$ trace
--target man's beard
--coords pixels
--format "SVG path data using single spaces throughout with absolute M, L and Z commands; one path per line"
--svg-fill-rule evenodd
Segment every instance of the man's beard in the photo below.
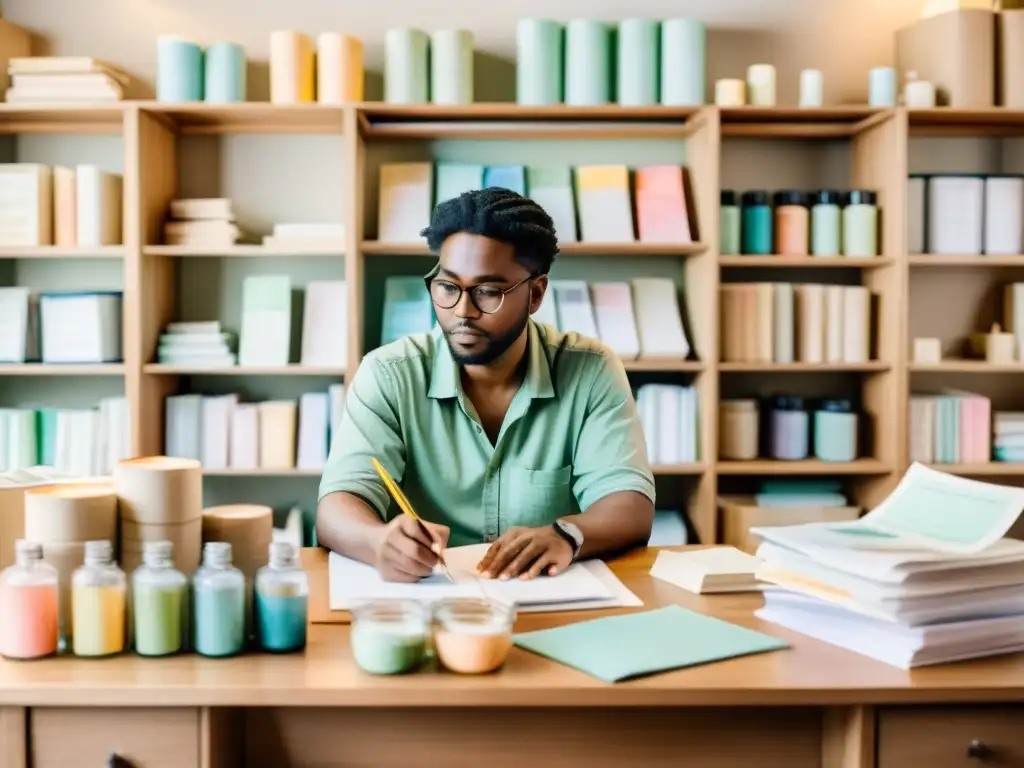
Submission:
M 518 322 L 508 331 L 498 336 L 485 335 L 486 344 L 483 349 L 478 352 L 468 355 L 460 354 L 455 348 L 450 338 L 450 334 L 460 328 L 469 327 L 478 332 L 483 333 L 479 328 L 462 323 L 445 331 L 445 338 L 455 362 L 460 365 L 486 365 L 495 361 L 509 349 L 520 336 L 526 327 L 529 320 L 529 312 L 526 310 Z

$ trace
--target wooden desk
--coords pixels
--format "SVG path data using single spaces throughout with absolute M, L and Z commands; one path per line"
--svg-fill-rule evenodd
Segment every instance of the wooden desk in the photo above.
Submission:
M 252 655 L 223 661 L 191 656 L 149 661 L 130 655 L 96 662 L 67 658 L 28 663 L 0 662 L 0 768 L 101 768 L 114 751 L 138 768 L 409 766 L 559 767 L 640 766 L 886 768 L 1024 765 L 1024 655 L 952 665 L 908 673 L 756 620 L 751 614 L 761 600 L 751 595 L 699 597 L 647 577 L 655 552 L 648 549 L 613 563 L 614 570 L 644 601 L 647 608 L 676 603 L 784 638 L 793 648 L 610 685 L 515 648 L 502 672 L 478 678 L 430 670 L 405 677 L 373 677 L 360 672 L 352 661 L 346 625 L 311 624 L 307 653 L 290 656 Z M 559 615 L 530 614 L 520 617 L 518 630 L 538 629 L 597 615 L 578 612 Z M 967 756 L 972 740 L 998 751 L 987 763 Z M 323 555 L 307 550 L 303 558 L 315 575 Z

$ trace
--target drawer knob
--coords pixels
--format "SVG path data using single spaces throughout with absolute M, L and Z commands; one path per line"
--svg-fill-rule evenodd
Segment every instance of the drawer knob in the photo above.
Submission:
M 967 757 L 977 759 L 986 759 L 993 756 L 993 750 L 979 740 L 975 739 L 970 742 L 967 749 Z

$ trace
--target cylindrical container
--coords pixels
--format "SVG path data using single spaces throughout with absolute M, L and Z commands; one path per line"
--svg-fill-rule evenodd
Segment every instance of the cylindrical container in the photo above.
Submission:
M 740 246 L 741 218 L 738 195 L 734 190 L 721 190 L 720 197 L 720 233 L 719 254 L 724 255 L 735 255 L 741 252 Z
M 770 255 L 772 251 L 773 241 L 772 210 L 769 201 L 769 193 L 764 190 L 755 190 L 742 193 L 741 230 L 741 238 L 742 254 L 747 255 Z
M 759 448 L 759 403 L 755 400 L 729 400 L 720 403 L 719 457 L 724 460 L 752 460 L 758 458 Z
M 226 103 L 247 101 L 247 69 L 245 50 L 241 45 L 227 42 L 219 42 L 209 46 L 206 51 L 205 76 L 205 100 L 209 102 Z
M 808 255 L 810 222 L 807 193 L 796 190 L 777 191 L 774 196 L 775 214 L 776 252 L 781 255 Z
M 715 86 L 715 104 L 720 107 L 738 107 L 746 105 L 747 93 L 747 87 L 745 81 L 738 79 L 731 79 L 727 78 L 717 80 Z
M 173 544 L 168 541 L 146 542 L 143 554 L 143 565 L 134 571 L 131 578 L 131 593 L 134 650 L 141 656 L 164 656 L 174 654 L 182 650 L 184 642 L 188 611 L 188 581 L 185 575 L 173 567 Z
M 915 174 L 908 178 L 906 190 L 906 201 L 907 217 L 906 221 L 907 237 L 907 249 L 909 254 L 920 254 L 925 253 L 926 233 L 925 221 L 926 214 L 925 195 L 927 175 Z
M 814 456 L 821 461 L 840 462 L 854 461 L 857 457 L 858 427 L 858 415 L 852 410 L 851 401 L 840 399 L 822 401 L 814 415 Z
M 46 545 L 58 543 L 66 544 L 94 540 L 111 540 L 116 536 L 118 516 L 118 499 L 111 485 L 103 483 L 65 483 L 26 489 L 24 496 L 25 520 L 25 539 Z
M 269 546 L 269 563 L 258 571 L 255 580 L 255 609 L 258 639 L 262 650 L 274 653 L 286 653 L 301 650 L 306 646 L 309 582 L 307 574 L 299 565 L 297 548 L 289 542 L 274 542 Z
M 878 255 L 878 225 L 877 192 L 866 190 L 854 190 L 846 193 L 842 215 L 842 229 L 843 255 L 849 257 L 872 257 Z
M 605 22 L 593 19 L 574 19 L 567 23 L 566 34 L 565 104 L 580 106 L 601 105 L 611 102 L 611 30 Z
M 770 454 L 774 460 L 801 460 L 807 458 L 809 447 L 809 416 L 805 408 L 803 399 L 798 397 L 777 397 L 772 399 L 770 414 Z
M 870 70 L 869 79 L 869 105 L 875 107 L 891 107 L 896 106 L 897 96 L 897 74 L 895 68 L 889 67 L 877 67 Z
M 518 104 L 531 106 L 560 104 L 563 99 L 564 68 L 563 63 L 563 44 L 564 28 L 560 23 L 545 19 L 522 19 L 517 23 L 516 42 L 517 50 L 516 73 L 517 100 Z
M 984 247 L 984 181 L 981 176 L 973 174 L 943 174 L 928 177 L 925 195 L 927 210 L 927 245 L 929 252 L 936 254 L 981 254 Z
M 204 76 L 204 57 L 202 48 L 195 42 L 175 35 L 159 35 L 157 41 L 157 77 L 156 90 L 157 100 L 167 102 L 178 102 L 199 101 L 203 100 Z
M 659 23 L 654 19 L 627 19 L 619 22 L 617 42 L 617 82 L 616 93 L 618 103 L 625 106 L 645 106 L 659 104 Z
M 936 107 L 936 91 L 934 86 L 930 81 L 913 80 L 906 83 L 904 87 L 904 106 L 910 109 L 926 109 Z
M 512 631 L 516 613 L 512 607 L 489 600 L 477 598 L 452 598 L 443 600 L 436 607 L 434 619 L 434 646 L 438 659 L 442 665 L 453 672 L 465 674 L 483 674 L 495 671 L 505 663 L 512 645 Z
M 750 66 L 747 73 L 748 103 L 753 106 L 773 107 L 776 103 L 776 71 L 774 66 L 767 64 L 756 64 Z
M 159 456 L 124 460 L 115 465 L 113 472 L 114 487 L 117 493 L 121 519 L 144 524 L 158 524 L 187 523 L 202 517 L 202 465 L 196 460 Z
M 113 547 L 111 541 L 90 541 L 86 543 L 84 565 L 75 571 L 72 580 L 72 649 L 76 656 L 97 657 L 113 655 L 124 651 L 126 638 L 126 602 L 127 580 L 125 574 L 113 561 Z
M 699 20 L 688 18 L 664 19 L 661 24 L 660 68 L 660 99 L 662 104 L 672 106 L 698 106 L 705 104 L 706 36 L 706 25 Z
M 811 254 L 815 256 L 827 257 L 840 255 L 841 247 L 841 207 L 842 197 L 838 191 L 821 190 L 814 193 L 811 197 Z
M 208 542 L 204 545 L 202 565 L 196 573 L 193 580 L 194 640 L 193 647 L 198 654 L 210 657 L 223 657 L 236 655 L 244 651 L 246 635 L 245 617 L 246 601 L 246 584 L 244 574 L 232 565 L 231 545 L 224 542 Z
M 324 104 L 342 104 L 363 101 L 365 77 L 364 64 L 364 48 L 362 40 L 357 37 L 336 32 L 324 32 L 317 37 L 317 102 Z
M 823 75 L 820 70 L 812 69 L 805 69 L 800 72 L 799 87 L 799 106 L 805 108 L 817 108 L 823 106 Z
M 366 602 L 351 609 L 351 644 L 354 658 L 358 666 L 366 672 L 381 675 L 400 674 L 414 670 L 422 664 L 426 651 L 430 628 L 430 615 L 426 607 L 418 601 L 387 600 Z
M 15 563 L 0 573 L 0 656 L 12 659 L 39 659 L 56 654 L 58 650 L 58 573 L 42 559 L 42 546 L 37 543 L 18 539 L 14 545 Z
M 270 42 L 270 102 L 277 104 L 289 104 L 306 103 L 315 101 L 315 51 L 311 39 L 305 34 L 289 30 L 277 30 L 271 33 Z
M 1000 106 L 1016 109 L 1024 108 L 1024 9 L 1003 7 L 997 15 L 998 57 L 998 102 Z
M 1024 222 L 1021 217 L 1024 212 L 1024 176 L 1016 175 L 991 175 L 984 179 L 984 248 L 983 253 L 993 255 L 1001 254 L 1006 255 L 1020 254 L 1024 248 L 1022 237 L 1024 233 Z
M 384 77 L 385 101 L 390 103 L 411 104 L 425 103 L 429 101 L 429 36 L 421 30 L 407 27 L 389 29 L 385 36 L 385 56 Z
M 436 30 L 431 38 L 430 51 L 431 80 L 430 85 L 432 103 L 436 104 L 455 105 L 471 104 L 473 100 L 473 72 L 474 38 L 471 31 L 463 29 Z

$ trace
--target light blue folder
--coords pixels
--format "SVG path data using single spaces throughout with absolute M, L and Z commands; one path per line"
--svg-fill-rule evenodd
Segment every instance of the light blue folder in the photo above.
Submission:
M 616 682 L 659 672 L 693 666 L 731 658 L 787 648 L 788 644 L 776 638 L 677 606 L 669 606 L 660 609 L 581 622 L 557 628 L 518 634 L 513 641 L 518 646 L 591 675 L 606 682 Z
M 484 171 L 484 176 L 483 180 L 485 188 L 498 187 L 508 189 L 521 195 L 526 195 L 526 175 L 524 166 L 508 165 L 504 166 L 487 166 Z

